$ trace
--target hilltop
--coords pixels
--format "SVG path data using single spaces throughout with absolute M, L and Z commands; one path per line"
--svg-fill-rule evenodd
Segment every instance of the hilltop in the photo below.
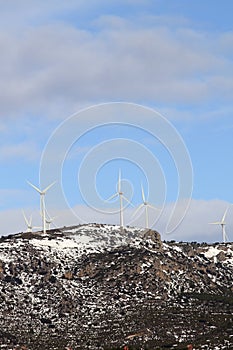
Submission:
M 233 307 L 233 243 L 202 244 L 196 243 L 162 242 L 159 232 L 134 228 L 121 229 L 117 226 L 89 224 L 51 230 L 45 235 L 38 233 L 21 233 L 0 238 L 0 339 L 1 349 L 16 349 L 25 346 L 30 350 L 45 349 L 62 350 L 69 346 L 73 349 L 122 349 L 126 343 L 130 349 L 186 349 L 188 344 L 193 344 L 194 349 L 233 349 L 233 323 L 232 319 Z

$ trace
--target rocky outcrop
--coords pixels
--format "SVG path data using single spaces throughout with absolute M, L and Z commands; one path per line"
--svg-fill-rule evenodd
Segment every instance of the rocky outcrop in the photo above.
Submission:
M 127 228 L 123 232 L 118 227 L 102 225 L 84 225 L 51 232 L 47 235 L 27 235 L 21 234 L 2 239 L 0 246 L 0 346 L 7 350 L 24 346 L 31 350 L 43 349 L 60 350 L 69 346 L 74 349 L 122 349 L 123 344 L 128 344 L 130 349 L 185 348 L 189 343 L 193 343 L 197 349 L 206 347 L 210 350 L 232 345 L 232 328 L 233 296 L 232 292 L 233 278 L 233 244 L 204 245 L 191 243 L 162 242 L 159 232 Z
M 161 236 L 157 231 L 151 230 L 146 230 L 143 236 L 143 243 L 145 246 L 146 247 L 153 250 L 160 251 L 163 249 L 161 238 Z

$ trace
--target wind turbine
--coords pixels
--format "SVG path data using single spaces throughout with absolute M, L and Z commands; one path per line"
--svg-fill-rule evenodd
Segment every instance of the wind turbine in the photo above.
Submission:
M 50 217 L 50 216 L 47 211 L 46 209 L 46 213 L 47 217 L 45 218 L 45 222 L 46 222 L 48 230 L 50 230 L 50 227 L 53 222 L 56 217 L 57 219 L 57 216 L 53 217 Z
M 127 202 L 131 205 L 133 204 L 124 196 L 124 194 L 121 189 L 121 172 L 119 169 L 119 175 L 118 179 L 117 192 L 109 198 L 106 200 L 109 201 L 117 197 L 119 197 L 120 209 L 120 226 L 122 229 L 124 225 L 123 214 L 123 200 L 125 200 Z
M 46 218 L 46 221 L 45 219 L 47 226 L 48 224 L 47 229 L 50 230 L 50 227 L 52 223 L 54 218 Z
M 148 208 L 150 208 L 156 210 L 157 210 L 157 208 L 153 206 L 149 203 L 148 202 L 145 197 L 145 194 L 143 186 L 141 184 L 141 188 L 142 200 L 143 201 L 141 205 L 139 205 L 139 206 L 133 215 L 134 217 L 144 206 L 145 210 L 145 226 L 147 230 L 149 227 L 149 219 Z
M 41 227 L 33 227 L 32 224 L 32 216 L 30 216 L 30 220 L 29 218 L 28 220 L 23 210 L 22 213 L 26 224 L 27 226 L 27 232 L 33 232 L 31 231 L 35 228 L 39 228 L 38 229 Z
M 27 181 L 29 185 L 37 191 L 40 195 L 40 210 L 42 218 L 42 225 L 44 235 L 46 232 L 46 217 L 45 200 L 45 195 L 48 190 L 56 183 L 54 182 L 48 186 L 44 189 L 42 190 L 38 188 L 34 185 L 28 181 Z
M 226 233 L 225 228 L 226 224 L 225 220 L 227 212 L 229 208 L 228 206 L 227 209 L 226 209 L 222 218 L 221 221 L 213 222 L 208 224 L 219 225 L 221 225 L 222 229 L 222 237 L 224 244 L 226 241 L 227 236 Z

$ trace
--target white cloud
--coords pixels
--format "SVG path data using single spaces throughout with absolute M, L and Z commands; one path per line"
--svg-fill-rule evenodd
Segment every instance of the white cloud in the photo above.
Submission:
M 0 114 L 2 118 L 7 114 L 18 115 L 25 113 L 40 113 L 54 115 L 58 117 L 69 115 L 73 108 L 91 101 L 127 100 L 134 101 L 154 101 L 158 104 L 191 103 L 195 105 L 214 99 L 225 102 L 230 101 L 233 92 L 232 77 L 232 60 L 228 57 L 229 49 L 223 50 L 223 38 L 224 34 L 208 35 L 204 32 L 189 30 L 185 27 L 180 27 L 176 30 L 154 24 L 146 28 L 132 26 L 130 20 L 115 18 L 113 27 L 106 24 L 106 15 L 101 29 L 98 25 L 95 30 L 83 30 L 61 23 L 28 28 L 22 31 L 20 36 L 10 32 L 0 34 L 1 53 L 0 62 L 1 83 Z M 108 17 L 109 23 L 113 22 L 113 17 Z
M 209 225 L 210 222 L 215 222 L 221 220 L 226 209 L 229 205 L 229 203 L 223 201 L 217 200 L 196 200 L 192 199 L 190 207 L 183 221 L 174 234 L 166 235 L 163 237 L 167 240 L 172 239 L 187 241 L 204 241 L 209 242 L 218 241 L 222 241 L 221 227 L 216 225 Z M 228 234 L 230 240 L 233 241 L 233 237 L 232 232 L 233 227 L 230 218 L 232 214 L 233 207 L 230 207 L 226 218 L 227 225 L 226 230 Z
M 6 145 L 0 147 L 0 159 L 6 161 L 13 159 L 11 158 L 15 158 L 19 159 L 20 158 L 24 160 L 31 161 L 39 160 L 41 155 L 41 153 L 35 144 L 34 144 L 30 142 L 24 142 L 16 144 Z
M 164 212 L 153 228 L 157 230 L 162 234 L 162 239 L 169 240 L 209 242 L 222 241 L 221 228 L 207 223 L 220 220 L 229 204 L 223 201 L 217 200 L 203 201 L 205 200 L 192 200 L 190 208 L 180 226 L 171 234 L 165 234 L 164 232 L 169 216 L 171 212 L 172 204 L 166 206 Z M 55 223 L 57 227 L 69 226 L 81 223 L 86 223 L 95 222 L 100 223 L 119 224 L 119 213 L 111 214 L 105 214 L 81 205 L 73 208 L 77 215 L 76 217 L 71 210 L 57 210 L 55 209 L 50 211 L 51 217 L 56 216 Z M 25 230 L 25 225 L 21 210 L 10 210 L 8 211 L 0 212 L 0 219 L 1 223 L 0 234 L 5 234 Z M 132 226 L 137 226 L 144 227 L 145 218 L 142 211 L 140 215 L 135 218 L 137 219 L 132 220 L 132 215 L 135 209 L 127 209 L 124 214 L 125 218 L 125 224 Z M 226 229 L 229 240 L 233 240 L 232 232 L 233 228 L 230 218 L 232 214 L 233 206 L 231 206 L 226 217 L 227 224 Z M 41 224 L 41 219 L 38 210 L 34 210 L 26 209 L 26 215 L 33 215 L 33 224 L 37 226 Z M 154 219 L 154 216 L 159 214 L 150 211 L 150 220 Z

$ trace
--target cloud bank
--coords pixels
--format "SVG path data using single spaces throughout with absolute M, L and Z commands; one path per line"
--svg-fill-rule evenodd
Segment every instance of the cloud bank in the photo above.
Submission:
M 171 212 L 172 203 L 165 206 L 165 209 L 160 218 L 157 217 L 158 213 L 150 210 L 150 222 L 156 220 L 156 224 L 152 227 L 160 232 L 163 240 L 193 241 L 206 242 L 213 242 L 222 241 L 221 226 L 209 225 L 209 222 L 218 221 L 222 219 L 223 214 L 228 206 L 229 208 L 226 218 L 226 230 L 229 240 L 233 241 L 233 224 L 231 221 L 233 207 L 226 202 L 218 200 L 207 201 L 201 200 L 192 200 L 190 207 L 185 217 L 182 222 L 174 232 L 166 235 L 165 230 L 168 219 Z M 84 206 L 80 205 L 73 208 L 73 211 L 69 210 L 54 210 L 50 212 L 51 217 L 56 217 L 55 222 L 56 227 L 60 227 L 94 222 L 98 223 L 119 224 L 119 213 L 111 214 L 105 214 L 93 210 Z M 21 210 L 16 210 L 0 211 L 0 219 L 1 223 L 0 234 L 4 235 L 15 232 L 26 231 L 26 228 Z M 134 218 L 132 216 L 136 209 L 126 209 L 124 213 L 125 223 L 127 225 L 139 227 L 144 227 L 145 221 L 143 210 Z M 31 214 L 33 217 L 33 225 L 37 226 L 42 224 L 38 209 L 25 209 L 28 218 Z M 74 216 L 74 211 L 78 215 Z
M 59 20 L 33 25 L 28 24 L 22 28 L 20 34 L 13 30 L 0 31 L 0 39 L 1 55 L 0 60 L 1 88 L 0 107 L 0 118 L 8 116 L 18 117 L 27 114 L 41 114 L 53 117 L 67 116 L 77 108 L 94 102 L 115 101 L 136 101 L 147 103 L 153 102 L 162 105 L 192 105 L 207 104 L 212 100 L 230 103 L 233 91 L 233 73 L 232 52 L 229 48 L 229 43 L 233 42 L 233 33 L 214 33 L 193 29 L 188 21 L 177 19 L 174 26 L 175 19 L 167 18 L 163 16 L 147 16 L 138 18 L 135 26 L 135 20 L 128 18 L 104 15 L 94 20 L 85 28 L 78 27 L 76 23 L 65 23 Z

